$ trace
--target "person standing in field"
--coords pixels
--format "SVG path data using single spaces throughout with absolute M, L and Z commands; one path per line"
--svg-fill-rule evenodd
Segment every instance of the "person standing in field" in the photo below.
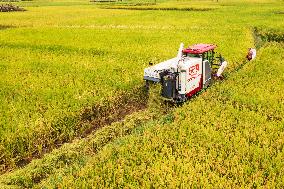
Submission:
M 216 74 L 217 78 L 221 79 L 222 81 L 224 78 L 222 75 L 222 73 L 227 66 L 228 63 L 227 62 L 220 54 L 219 60 L 220 61 L 220 65 L 219 69 L 218 69 Z
M 250 61 L 255 59 L 256 55 L 256 49 L 251 48 L 247 49 L 249 50 L 247 55 L 246 58 Z

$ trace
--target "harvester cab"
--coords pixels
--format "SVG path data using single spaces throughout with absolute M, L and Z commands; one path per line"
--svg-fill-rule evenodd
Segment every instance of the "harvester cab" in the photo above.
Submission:
M 219 59 L 219 63 L 217 63 L 214 50 L 217 46 L 210 44 L 197 44 L 184 49 L 183 43 L 182 42 L 178 51 L 177 57 L 168 60 L 144 69 L 144 79 L 148 88 L 149 82 L 160 83 L 162 86 L 161 95 L 166 99 L 171 100 L 177 103 L 185 101 L 203 89 L 208 87 L 211 82 L 213 77 L 213 73 L 218 75 L 219 77 L 227 65 L 227 63 L 220 54 Z

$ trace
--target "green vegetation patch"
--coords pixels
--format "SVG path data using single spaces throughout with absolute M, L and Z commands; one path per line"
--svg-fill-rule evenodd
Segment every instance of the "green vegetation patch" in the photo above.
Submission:
M 0 0 L 0 2 L 19 2 L 21 0 Z
M 262 29 L 256 28 L 254 29 L 256 36 L 260 37 L 263 42 L 274 42 L 283 43 L 284 41 L 284 34 L 283 30 L 269 29 Z
M 173 7 L 142 7 L 132 6 L 134 7 L 130 6 L 113 6 L 111 7 L 104 7 L 104 9 L 115 9 L 132 10 L 151 10 L 168 11 L 204 11 L 215 10 L 211 8 L 196 8 L 190 7 L 192 8 L 188 7 L 183 8 Z

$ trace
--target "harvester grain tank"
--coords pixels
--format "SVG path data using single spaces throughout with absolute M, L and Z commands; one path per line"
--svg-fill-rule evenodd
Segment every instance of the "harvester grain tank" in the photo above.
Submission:
M 221 55 L 219 57 L 215 57 L 215 51 L 216 45 L 210 44 L 197 44 L 184 49 L 184 45 L 182 42 L 178 51 L 177 57 L 170 59 L 155 65 L 144 69 L 144 79 L 148 87 L 149 82 L 160 83 L 162 87 L 161 95 L 166 99 L 171 100 L 175 102 L 183 102 L 185 101 L 203 89 L 208 87 L 212 80 L 214 74 L 219 78 L 227 65 L 227 62 L 223 59 Z M 218 60 L 215 58 L 219 58 Z M 220 61 L 217 63 L 215 62 Z

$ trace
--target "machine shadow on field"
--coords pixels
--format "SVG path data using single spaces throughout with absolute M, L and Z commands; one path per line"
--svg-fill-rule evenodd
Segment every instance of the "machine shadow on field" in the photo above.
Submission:
M 107 54 L 109 52 L 105 50 L 101 50 L 93 48 L 83 49 L 74 47 L 59 45 L 41 45 L 22 43 L 10 43 L 4 42 L 0 43 L 0 47 L 6 47 L 12 49 L 28 49 L 38 52 L 36 51 L 43 52 L 45 51 L 49 53 L 51 52 L 57 54 L 63 54 L 61 53 L 68 54 L 77 54 L 88 55 L 99 56 Z M 1 27 L 0 25 L 0 29 L 1 31 Z M 7 29 L 9 28 L 4 28 Z

